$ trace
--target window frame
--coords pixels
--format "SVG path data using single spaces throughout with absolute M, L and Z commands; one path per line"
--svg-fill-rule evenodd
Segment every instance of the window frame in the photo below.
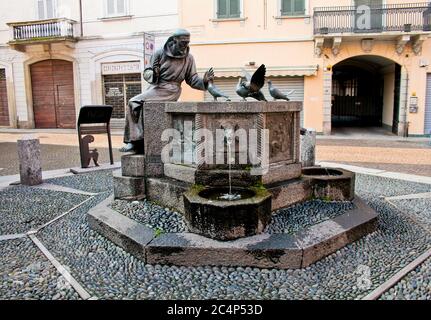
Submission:
M 308 16 L 309 14 L 309 0 L 303 0 L 304 2 L 304 11 L 300 13 L 298 12 L 291 12 L 288 14 L 282 11 L 283 7 L 283 0 L 279 0 L 278 3 L 278 12 L 277 16 L 285 18 L 284 17 L 288 18 L 291 17 L 301 17 Z
M 58 5 L 57 0 L 52 0 L 53 12 L 53 16 L 48 18 L 47 15 L 47 9 L 46 0 L 36 0 L 35 3 L 35 14 L 36 20 L 46 20 L 55 19 L 59 18 L 58 13 Z M 44 10 L 43 15 L 44 13 L 44 17 L 39 16 L 39 2 L 42 2 L 43 4 Z
M 219 13 L 219 2 L 218 0 L 214 0 L 214 20 L 236 20 L 243 19 L 244 15 L 244 0 L 238 0 L 239 2 L 239 9 L 240 11 L 239 16 L 229 16 L 231 15 L 220 17 L 218 11 Z M 229 2 L 232 0 L 228 0 Z
M 109 14 L 108 9 L 108 1 L 110 0 L 104 0 L 103 2 L 104 8 L 103 17 L 106 18 L 112 18 L 129 16 L 130 14 L 130 9 L 129 0 L 121 0 L 124 1 L 124 12 L 120 13 L 116 11 L 112 14 Z M 119 0 L 113 0 L 115 9 L 118 7 L 117 2 Z

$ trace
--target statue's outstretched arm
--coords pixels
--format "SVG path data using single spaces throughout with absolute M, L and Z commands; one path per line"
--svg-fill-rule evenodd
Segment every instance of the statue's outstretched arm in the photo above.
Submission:
M 207 90 L 209 81 L 213 80 L 214 76 L 214 74 L 212 68 L 207 72 L 206 72 L 204 77 L 203 78 L 199 77 L 199 76 L 196 70 L 196 66 L 193 58 L 189 60 L 188 61 L 188 66 L 185 80 L 188 85 L 195 89 L 204 91 Z

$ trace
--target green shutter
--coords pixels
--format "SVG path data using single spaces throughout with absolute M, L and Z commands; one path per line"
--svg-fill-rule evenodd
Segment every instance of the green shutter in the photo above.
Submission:
M 227 3 L 228 5 L 228 0 L 218 0 L 218 4 L 217 11 L 218 9 L 217 16 L 219 18 L 227 18 L 228 16 L 228 10 Z
M 239 17 L 241 16 L 240 7 L 240 0 L 230 0 L 230 8 L 229 17 L 233 18 L 234 17 Z
M 281 9 L 282 15 L 289 15 L 291 13 L 292 9 L 292 0 L 282 0 L 282 7 Z
M 304 15 L 305 13 L 305 0 L 282 0 L 281 13 L 283 15 L 291 16 L 292 15 Z
M 305 0 L 295 0 L 294 3 L 294 10 L 293 10 L 295 14 L 300 15 L 306 14 L 305 13 Z

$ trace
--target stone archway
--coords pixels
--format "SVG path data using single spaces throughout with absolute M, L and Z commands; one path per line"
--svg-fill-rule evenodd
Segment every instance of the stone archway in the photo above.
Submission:
M 377 55 L 358 55 L 341 60 L 333 66 L 331 72 L 325 72 L 325 91 L 326 95 L 325 116 L 325 133 L 330 134 L 334 128 L 363 127 L 365 132 L 372 127 L 379 128 L 379 132 L 392 132 L 400 135 L 404 135 L 406 119 L 405 104 L 407 85 L 407 77 L 404 68 L 392 59 Z

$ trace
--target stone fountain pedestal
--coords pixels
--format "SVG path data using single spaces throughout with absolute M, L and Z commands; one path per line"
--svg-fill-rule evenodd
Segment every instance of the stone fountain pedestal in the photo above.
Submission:
M 145 176 L 147 180 L 145 193 L 147 199 L 175 209 L 184 213 L 184 202 L 181 195 L 193 185 L 216 186 L 226 186 L 229 178 L 227 165 L 198 163 L 195 155 L 199 150 L 199 145 L 193 150 L 183 150 L 186 156 L 176 162 L 164 164 L 161 158 L 162 150 L 169 143 L 161 141 L 162 132 L 168 128 L 174 128 L 183 133 L 189 122 L 194 130 L 207 129 L 216 137 L 216 130 L 230 128 L 235 130 L 244 129 L 248 136 L 251 129 L 258 130 L 269 129 L 269 168 L 263 175 L 253 175 L 250 171 L 250 163 L 234 166 L 231 173 L 232 184 L 241 187 L 245 187 L 258 184 L 268 186 L 274 198 L 272 209 L 275 210 L 301 201 L 310 195 L 293 182 L 302 176 L 300 157 L 300 139 L 299 135 L 300 123 L 301 102 L 199 102 L 196 103 L 149 103 L 145 105 L 144 117 L 145 121 Z M 116 198 L 132 199 L 141 191 L 139 184 L 134 184 L 128 172 L 123 172 L 123 183 L 118 175 L 114 184 Z M 237 158 L 248 155 L 249 149 L 237 149 L 235 154 Z M 132 186 L 128 195 L 124 193 L 124 179 L 127 186 Z M 136 162 L 137 168 L 131 171 L 138 172 L 142 169 L 141 163 Z M 220 155 L 214 154 L 214 163 Z
M 110 199 L 89 212 L 88 219 L 91 226 L 123 248 L 149 263 L 188 265 L 218 265 L 287 268 L 301 268 L 310 264 L 375 230 L 377 225 L 377 214 L 354 194 L 355 175 L 347 170 L 318 168 L 302 168 L 300 157 L 300 122 L 301 102 L 196 102 L 192 103 L 149 103 L 144 105 L 145 155 L 125 155 L 122 159 L 122 169 L 114 174 L 114 195 L 115 199 L 140 200 L 144 198 L 165 208 L 169 208 L 183 214 L 191 233 L 156 235 L 153 230 L 108 208 Z M 265 234 L 265 228 L 271 220 L 271 212 L 307 201 L 314 198 L 338 201 L 354 201 L 356 208 L 334 219 L 323 222 L 295 235 L 282 234 L 274 235 Z M 213 161 L 208 161 L 203 143 L 190 144 L 189 128 L 193 132 L 203 130 L 213 136 L 217 137 L 217 130 L 242 130 L 244 134 L 235 136 L 233 146 L 235 163 L 230 166 L 225 162 L 216 160 L 227 160 L 227 153 L 225 149 L 210 155 Z M 251 200 L 234 203 L 215 201 L 201 192 L 215 188 L 225 188 L 230 184 L 235 188 L 253 188 L 261 191 L 251 196 Z M 250 144 L 240 143 L 254 131 L 260 132 L 266 129 L 268 133 L 268 163 L 251 161 Z M 169 163 L 162 162 L 162 151 L 170 143 L 180 148 L 181 152 L 170 157 Z M 161 139 L 166 129 L 175 129 L 179 135 L 174 139 Z M 264 140 L 258 140 L 257 154 L 262 155 Z M 240 163 L 238 159 L 247 159 Z

